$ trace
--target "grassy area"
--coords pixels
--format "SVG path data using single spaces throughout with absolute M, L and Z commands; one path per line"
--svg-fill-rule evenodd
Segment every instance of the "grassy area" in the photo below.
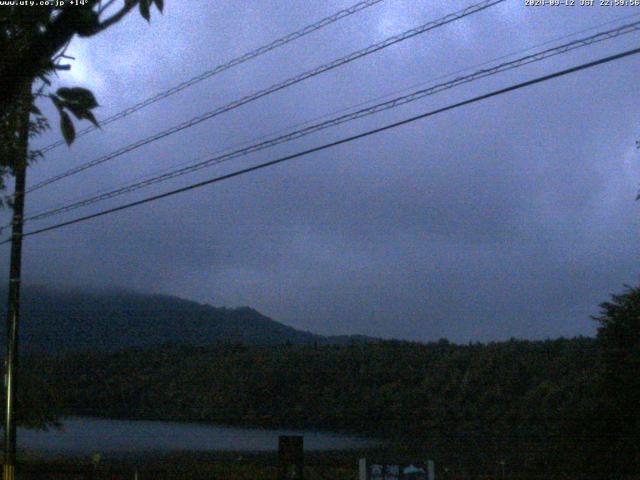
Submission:
M 234 452 L 179 452 L 175 453 L 154 453 L 123 455 L 104 455 L 95 470 L 89 457 L 48 459 L 31 455 L 21 457 L 22 468 L 18 470 L 20 480 L 132 480 L 137 470 L 139 480 L 277 480 L 278 460 L 276 452 L 258 453 Z M 455 456 L 459 463 L 453 462 L 454 458 L 445 459 L 428 453 L 428 448 L 416 446 L 402 446 L 395 444 L 384 448 L 344 451 L 305 452 L 304 480 L 356 480 L 358 473 L 358 459 L 363 457 L 383 463 L 396 463 L 405 464 L 423 461 L 429 458 L 435 458 L 437 477 L 441 480 L 566 480 L 578 478 L 598 478 L 591 475 L 578 475 L 574 472 L 557 473 L 545 472 L 518 472 L 507 464 L 505 475 L 497 468 L 490 470 L 473 470 L 470 463 L 461 463 L 462 457 Z M 627 477 L 627 480 L 640 480 L 640 477 Z
M 251 454 L 226 452 L 196 453 L 191 451 L 172 454 L 156 454 L 121 456 L 102 459 L 96 469 L 88 458 L 62 458 L 45 460 L 32 456 L 22 458 L 19 478 L 26 480 L 70 479 L 115 480 L 133 479 L 136 471 L 138 480 L 201 480 L 238 480 L 277 479 L 277 454 L 273 452 Z M 357 452 L 306 452 L 304 478 L 308 480 L 353 480 L 357 478 L 357 459 L 361 453 Z

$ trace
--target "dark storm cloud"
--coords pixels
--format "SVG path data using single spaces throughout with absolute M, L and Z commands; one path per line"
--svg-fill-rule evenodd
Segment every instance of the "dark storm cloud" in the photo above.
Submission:
M 35 283 L 123 287 L 166 292 L 219 305 L 250 305 L 290 325 L 324 333 L 361 333 L 426 340 L 445 336 L 459 341 L 585 334 L 594 332 L 589 317 L 608 294 L 638 280 L 638 225 L 635 195 L 639 171 L 634 144 L 639 129 L 636 57 L 602 68 L 516 92 L 303 159 L 129 211 L 29 239 L 25 249 L 25 279 Z M 31 212 L 142 176 L 418 83 L 625 14 L 635 10 L 531 9 L 514 0 L 298 85 L 33 194 L 28 202 Z M 105 116 L 241 53 L 343 7 L 350 2 L 233 2 L 171 7 L 148 28 L 136 17 L 92 42 L 73 45 L 78 58 L 68 82 L 84 82 L 96 90 Z M 59 149 L 30 172 L 34 182 L 304 70 L 461 7 L 456 3 L 391 0 L 292 45 L 226 73 L 80 140 L 71 150 Z M 638 40 L 636 35 L 459 88 L 386 114 L 347 125 L 169 183 L 176 186 L 320 144 L 517 81 L 624 49 Z M 125 198 L 134 199 L 169 188 L 163 185 Z

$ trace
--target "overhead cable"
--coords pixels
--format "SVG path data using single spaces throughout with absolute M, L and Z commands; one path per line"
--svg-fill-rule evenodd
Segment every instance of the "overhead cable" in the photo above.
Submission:
M 636 48 L 576 66 L 519 83 L 440 108 L 396 122 L 319 146 L 250 167 L 156 195 L 67 221 L 29 232 L 24 234 L 23 237 L 31 236 L 58 229 L 138 206 L 226 180 L 269 167 L 348 143 L 405 125 L 448 111 L 530 86 L 541 83 L 573 73 L 611 62 L 640 53 L 640 48 Z M 11 237 L 0 243 L 0 245 L 11 242 Z
M 25 221 L 40 220 L 125 194 L 155 184 L 253 153 L 318 132 L 325 129 L 401 106 L 461 85 L 503 72 L 537 62 L 587 46 L 634 32 L 640 31 L 640 21 L 638 21 L 541 51 L 513 60 L 479 70 L 468 75 L 462 76 L 371 106 L 293 131 L 231 152 L 216 156 L 182 168 L 177 169 L 103 193 L 98 194 L 72 203 L 34 214 L 26 217 Z
M 178 84 L 162 92 L 158 93 L 100 121 L 100 127 L 91 125 L 77 132 L 76 137 L 82 136 L 90 132 L 128 116 L 146 107 L 171 96 L 218 74 L 292 42 L 338 21 L 379 3 L 385 0 L 365 0 L 348 7 L 303 28 L 279 38 L 254 50 L 245 53 L 237 57 Z M 61 139 L 48 145 L 40 150 L 43 154 L 66 143 Z
M 60 180 L 101 164 L 156 141 L 196 125 L 217 116 L 308 79 L 356 60 L 398 43 L 409 39 L 486 9 L 497 4 L 504 2 L 506 0 L 486 0 L 404 32 L 325 64 L 243 97 L 228 104 L 205 113 L 160 132 L 135 142 L 110 153 L 42 181 L 27 189 L 26 194 L 35 191 Z

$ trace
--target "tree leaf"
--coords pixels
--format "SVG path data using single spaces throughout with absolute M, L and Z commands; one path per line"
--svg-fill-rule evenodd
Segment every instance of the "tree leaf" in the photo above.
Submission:
M 75 17 L 74 25 L 77 33 L 81 37 L 86 37 L 94 35 L 99 30 L 100 26 L 99 15 L 88 6 L 84 7 L 78 7 L 74 9 Z
M 145 18 L 149 23 L 150 19 L 150 11 L 149 0 L 139 0 L 139 6 L 140 12 L 143 18 Z
M 52 101 L 54 105 L 61 114 L 63 110 L 63 105 L 61 99 L 55 95 L 54 94 L 50 94 L 49 97 Z
M 72 121 L 69 115 L 65 111 L 61 111 L 60 116 L 61 114 L 61 130 L 64 138 L 67 145 L 71 145 L 75 138 L 75 129 Z
M 45 73 L 44 73 L 36 75 L 48 86 L 51 86 L 51 81 L 47 78 Z
M 89 120 L 94 126 L 98 128 L 100 127 L 98 122 L 94 115 L 91 111 L 88 110 L 84 112 L 84 114 L 83 118 Z
M 66 103 L 72 103 L 83 109 L 89 109 L 97 107 L 98 104 L 93 93 L 89 90 L 81 87 L 67 88 L 64 87 L 57 90 L 57 95 L 67 101 Z
M 164 0 L 153 0 L 158 9 L 161 13 L 163 12 L 164 4 Z
M 91 121 L 95 126 L 99 126 L 96 119 L 94 115 L 90 109 L 82 108 L 76 104 L 64 102 L 64 107 L 68 109 L 78 120 L 83 120 L 85 119 Z

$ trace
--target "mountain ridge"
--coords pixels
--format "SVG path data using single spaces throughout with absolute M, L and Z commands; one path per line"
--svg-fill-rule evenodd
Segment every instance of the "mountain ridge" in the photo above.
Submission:
M 112 351 L 132 347 L 147 347 L 166 344 L 181 344 L 199 346 L 221 343 L 238 343 L 254 345 L 309 344 L 342 344 L 356 342 L 379 341 L 374 338 L 361 335 L 324 336 L 292 327 L 276 321 L 247 306 L 234 308 L 216 307 L 171 295 L 120 290 L 69 290 L 37 286 L 23 287 L 21 306 L 20 341 L 21 349 L 27 353 L 58 353 L 82 350 Z M 6 314 L 6 305 L 1 305 L 0 314 Z

